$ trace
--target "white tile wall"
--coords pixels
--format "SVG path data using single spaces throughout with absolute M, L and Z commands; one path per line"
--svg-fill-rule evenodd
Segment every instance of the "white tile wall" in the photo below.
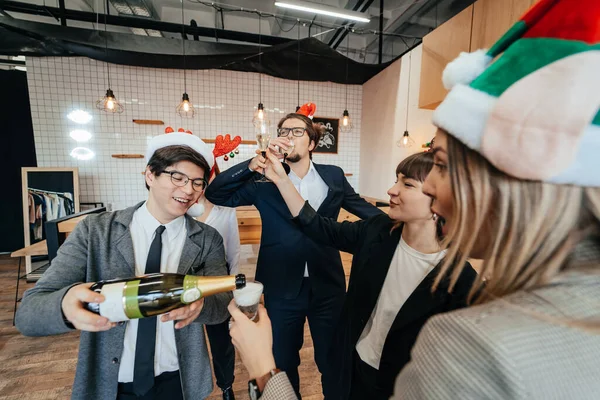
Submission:
M 166 126 L 189 129 L 202 138 L 213 138 L 219 134 L 239 135 L 246 140 L 254 140 L 254 131 L 251 122 L 254 110 L 258 102 L 259 74 L 217 70 L 187 71 L 187 91 L 198 112 L 194 119 L 183 119 L 174 112 L 183 92 L 183 70 L 159 69 L 110 65 L 112 90 L 125 107 L 123 114 L 108 114 L 95 109 L 95 103 L 107 90 L 106 63 L 86 58 L 45 58 L 27 57 L 28 81 L 38 166 L 43 167 L 78 166 L 80 172 L 81 202 L 102 201 L 116 209 L 126 207 L 146 198 L 146 191 L 141 173 L 146 165 L 144 159 L 115 159 L 110 156 L 117 153 L 144 153 L 148 140 L 153 136 L 163 133 Z M 351 133 L 340 133 L 338 155 L 315 154 L 314 162 L 338 165 L 354 176 L 348 177 L 350 184 L 358 189 L 359 177 L 362 86 L 348 85 L 348 107 L 355 127 Z M 302 103 L 311 101 L 317 104 L 317 116 L 340 117 L 345 107 L 345 85 L 322 82 L 300 82 L 300 99 Z M 297 104 L 297 82 L 262 75 L 262 100 L 273 123 L 288 113 L 294 111 Z M 226 162 L 220 157 L 219 166 L 223 170 L 254 155 L 255 146 L 243 145 L 240 149 L 240 154 Z M 66 115 L 77 108 L 92 113 L 93 118 L 87 125 L 79 125 L 69 120 Z M 93 159 L 85 161 L 76 160 L 68 154 L 77 146 L 89 147 L 96 154 Z M 86 129 L 94 135 L 88 143 L 78 144 L 68 135 L 72 129 Z M 165 121 L 165 126 L 133 124 L 132 119 L 156 119 Z

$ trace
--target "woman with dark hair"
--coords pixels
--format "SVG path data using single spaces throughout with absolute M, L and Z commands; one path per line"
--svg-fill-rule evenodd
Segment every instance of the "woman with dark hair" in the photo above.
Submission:
M 354 254 L 348 290 L 329 356 L 330 369 L 336 373 L 331 378 L 335 393 L 327 399 L 386 399 L 392 394 L 394 379 L 401 369 L 410 360 L 410 351 L 423 324 L 433 315 L 465 306 L 466 297 L 476 273 L 467 262 L 454 293 L 449 295 L 443 283 L 434 294 L 430 288 L 446 252 L 440 245 L 438 234 L 439 219 L 430 211 L 431 199 L 422 192 L 422 184 L 433 165 L 432 153 L 420 153 L 409 156 L 399 164 L 396 170 L 396 182 L 388 191 L 390 198 L 390 215 L 375 216 L 367 220 L 340 223 L 318 215 L 307 201 L 303 200 L 281 167 L 275 155 L 271 152 L 265 173 L 278 188 L 298 226 L 314 241 Z M 231 330 L 235 345 L 235 330 Z

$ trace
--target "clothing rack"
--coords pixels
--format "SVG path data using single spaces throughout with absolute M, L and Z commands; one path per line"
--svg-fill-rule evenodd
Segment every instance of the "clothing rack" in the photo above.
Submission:
M 33 188 L 27 188 L 28 191 L 31 191 L 45 193 L 53 194 L 62 195 L 68 192 L 58 192 L 46 190 L 37 189 Z

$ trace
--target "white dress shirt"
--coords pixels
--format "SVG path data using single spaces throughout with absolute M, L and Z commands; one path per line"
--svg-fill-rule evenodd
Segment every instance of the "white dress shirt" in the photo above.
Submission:
M 398 313 L 406 301 L 421 282 L 442 259 L 446 251 L 430 254 L 424 254 L 412 248 L 401 238 L 396 249 L 387 274 L 375 308 L 372 313 L 366 325 L 356 346 L 356 350 L 362 360 L 375 369 L 379 369 L 382 351 L 388 334 Z
M 233 275 L 238 274 L 241 249 L 236 209 L 214 205 L 207 217 L 205 223 L 206 224 L 216 229 L 222 237 L 223 239 L 226 258 L 229 268 L 229 274 Z
M 312 208 L 317 211 L 320 207 L 327 196 L 329 188 L 325 182 L 317 172 L 312 161 L 310 161 L 309 172 L 301 179 L 291 170 L 288 176 L 301 196 L 306 201 L 308 201 Z M 309 276 L 307 265 L 305 267 L 304 278 Z
M 129 228 L 131 233 L 133 243 L 135 262 L 135 275 L 143 275 L 145 271 L 147 258 L 151 244 L 155 236 L 155 231 L 161 223 L 152 216 L 144 203 L 141 207 L 136 210 Z M 182 216 L 165 225 L 166 228 L 162 235 L 162 246 L 160 271 L 164 273 L 177 273 L 178 268 L 187 232 L 185 217 Z M 175 339 L 173 321 L 163 323 L 158 316 L 157 321 L 154 368 L 155 377 L 164 372 L 175 371 L 179 369 Z M 124 383 L 133 382 L 138 323 L 137 318 L 128 322 L 125 330 L 124 345 L 119 372 L 118 381 Z

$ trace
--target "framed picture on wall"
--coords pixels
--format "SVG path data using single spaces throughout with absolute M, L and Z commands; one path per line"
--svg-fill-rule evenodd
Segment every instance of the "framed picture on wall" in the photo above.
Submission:
M 319 117 L 315 116 L 313 119 L 313 123 L 323 125 L 325 128 L 325 132 L 323 136 L 317 145 L 313 152 L 318 153 L 338 154 L 339 123 L 339 119 L 335 118 Z

